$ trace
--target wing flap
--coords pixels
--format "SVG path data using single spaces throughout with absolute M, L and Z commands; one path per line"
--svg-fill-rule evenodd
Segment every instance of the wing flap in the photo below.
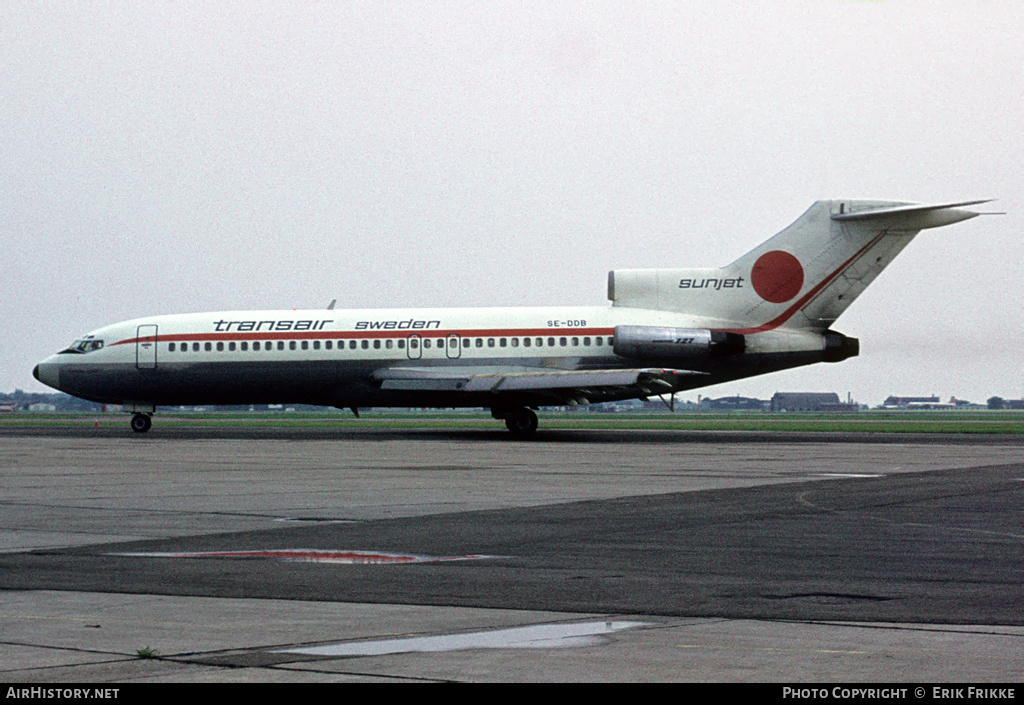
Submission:
M 520 390 L 571 389 L 614 386 L 629 386 L 635 384 L 643 370 L 597 370 L 593 371 L 551 371 L 523 373 L 475 375 L 466 385 L 466 391 L 489 391 L 494 392 Z
M 699 371 L 647 368 L 587 370 L 542 370 L 518 368 L 481 372 L 466 371 L 455 368 L 438 369 L 432 368 L 390 368 L 375 372 L 374 377 L 384 390 L 405 391 L 446 391 L 499 393 L 529 391 L 592 391 L 613 388 L 635 388 L 638 394 L 658 394 L 672 392 L 681 378 L 708 374 Z

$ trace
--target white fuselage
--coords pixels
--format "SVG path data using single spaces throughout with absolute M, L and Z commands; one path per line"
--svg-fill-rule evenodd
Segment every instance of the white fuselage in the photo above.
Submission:
M 159 316 L 131 320 L 98 329 L 76 342 L 85 352 L 61 352 L 40 363 L 35 373 L 42 382 L 84 399 L 139 407 L 196 404 L 306 403 L 339 406 L 490 406 L 494 400 L 484 393 L 388 391 L 372 378 L 379 369 L 458 367 L 464 371 L 511 370 L 602 370 L 636 367 L 639 361 L 615 354 L 615 327 L 626 325 L 701 328 L 708 320 L 676 313 L 618 307 L 510 308 L 237 311 Z M 747 351 L 723 366 L 721 361 L 686 360 L 685 368 L 706 373 L 693 387 L 767 371 L 821 360 L 822 335 L 810 332 L 774 331 L 748 337 Z M 556 399 L 523 393 L 517 404 L 559 404 Z M 602 398 L 629 398 L 641 395 L 625 389 L 618 394 L 607 392 Z

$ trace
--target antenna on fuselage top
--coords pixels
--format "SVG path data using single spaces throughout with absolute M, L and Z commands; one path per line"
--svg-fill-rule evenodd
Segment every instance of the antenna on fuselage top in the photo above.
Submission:
M 337 299 L 333 299 L 327 307 L 327 310 L 334 310 L 335 306 L 337 302 Z

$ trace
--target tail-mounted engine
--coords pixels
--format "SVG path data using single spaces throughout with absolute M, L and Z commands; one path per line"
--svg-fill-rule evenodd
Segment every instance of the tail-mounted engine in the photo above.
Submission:
M 837 362 L 859 355 L 859 340 L 834 331 L 826 331 L 823 335 L 823 361 L 828 362 Z
M 715 330 L 648 326 L 634 326 L 626 325 L 614 327 L 613 347 L 615 354 L 625 357 L 644 360 L 699 359 L 714 358 L 743 353 L 745 348 L 744 335 Z

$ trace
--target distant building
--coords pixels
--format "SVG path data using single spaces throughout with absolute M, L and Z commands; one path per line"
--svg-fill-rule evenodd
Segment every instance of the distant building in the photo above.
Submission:
M 888 408 L 908 409 L 911 408 L 934 408 L 929 405 L 941 404 L 940 398 L 934 395 L 927 397 L 893 396 L 888 397 L 883 403 L 883 407 Z
M 633 400 L 625 400 L 614 402 L 606 402 L 593 405 L 593 409 L 600 412 L 615 413 L 638 411 L 643 410 L 645 406 L 641 400 L 637 399 Z
M 738 411 L 736 410 L 764 412 L 768 407 L 770 402 L 764 400 L 736 395 L 716 399 L 706 398 L 701 399 L 700 404 L 701 410 L 729 411 Z
M 932 410 L 955 409 L 962 410 L 987 408 L 983 405 L 977 404 L 951 396 L 948 402 L 942 402 L 939 397 L 934 395 L 927 397 L 907 397 L 891 396 L 887 398 L 883 404 L 883 408 L 892 409 L 915 410 Z
M 837 393 L 786 393 L 778 392 L 771 399 L 770 406 L 771 412 L 819 412 L 856 411 L 858 407 L 854 404 L 845 404 L 841 402 Z
M 841 402 L 837 404 L 826 403 L 822 405 L 820 411 L 832 413 L 835 412 L 843 413 L 860 411 L 861 407 L 859 404 L 851 402 Z
M 0 403 L 0 413 L 12 413 L 16 411 L 16 407 L 15 402 L 4 401 Z

